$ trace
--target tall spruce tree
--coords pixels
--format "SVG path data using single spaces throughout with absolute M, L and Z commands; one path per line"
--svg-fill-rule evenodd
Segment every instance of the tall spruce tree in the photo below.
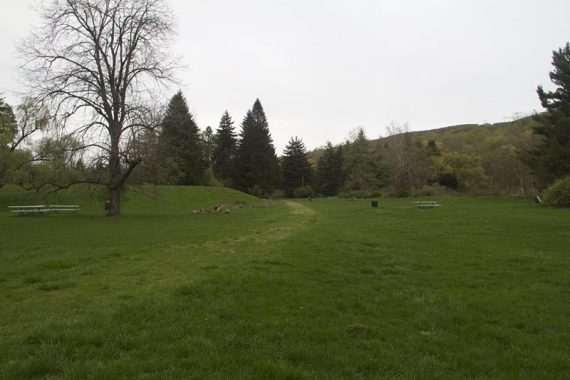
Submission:
M 160 149 L 160 158 L 166 174 L 165 178 L 167 183 L 177 185 L 192 185 L 201 184 L 203 177 L 205 166 L 204 158 L 200 136 L 200 132 L 190 112 L 182 92 L 179 92 L 174 95 L 169 104 L 162 126 L 162 132 L 159 139 Z
M 272 194 L 278 180 L 279 172 L 278 163 L 264 110 L 258 98 L 250 112 L 249 110 L 243 121 L 239 144 L 236 156 L 236 163 L 233 178 L 234 186 L 239 189 L 256 195 L 267 196 Z
M 313 170 L 309 161 L 305 145 L 298 137 L 293 137 L 289 142 L 284 151 L 284 154 L 281 160 L 281 167 L 283 179 L 283 185 L 286 195 L 293 198 L 296 194 L 295 190 L 299 188 L 312 185 L 313 177 Z
M 215 177 L 225 183 L 231 180 L 237 144 L 237 137 L 231 116 L 226 110 L 221 119 L 214 138 L 215 144 L 215 148 L 213 154 L 213 167 Z
M 556 91 L 549 92 L 545 91 L 542 86 L 538 86 L 537 92 L 542 105 L 546 109 L 545 113 L 536 115 L 535 119 L 542 124 L 534 129 L 534 133 L 542 137 L 542 144 L 536 148 L 523 153 L 522 158 L 538 178 L 540 187 L 545 187 L 558 178 L 570 175 L 570 42 L 563 47 L 553 53 L 552 65 L 554 69 L 550 74 L 550 79 L 557 87 Z
M 317 164 L 317 188 L 320 193 L 325 196 L 333 196 L 338 194 L 344 185 L 345 175 L 343 169 L 343 151 L 342 146 L 335 149 L 331 143 L 328 141 L 324 152 Z

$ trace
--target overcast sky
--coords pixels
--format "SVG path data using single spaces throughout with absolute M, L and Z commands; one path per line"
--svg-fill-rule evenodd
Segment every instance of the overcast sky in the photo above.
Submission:
M 385 126 L 392 121 L 409 123 L 412 130 L 424 130 L 464 123 L 501 122 L 518 113 L 527 113 L 541 109 L 535 91 L 537 84 L 550 85 L 548 73 L 551 69 L 551 52 L 570 40 L 570 0 L 564 0 L 344 0 L 168 0 L 178 22 L 178 43 L 172 48 L 183 58 L 186 68 L 179 72 L 180 83 L 171 92 L 182 89 L 200 127 L 211 126 L 215 129 L 224 110 L 228 110 L 238 126 L 256 98 L 261 98 L 279 154 L 291 136 L 300 136 L 309 148 L 321 146 L 328 140 L 340 144 L 357 125 L 364 127 L 369 137 L 374 138 L 385 133 Z M 38 19 L 31 7 L 36 0 L 2 0 L 2 20 L 0 24 L 0 90 L 13 106 L 18 102 L 19 76 L 15 51 L 19 40 L 28 34 Z

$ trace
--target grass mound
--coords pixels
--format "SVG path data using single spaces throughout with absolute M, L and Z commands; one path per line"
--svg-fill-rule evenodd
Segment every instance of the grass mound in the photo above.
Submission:
M 237 203 L 257 206 L 262 204 L 260 199 L 255 197 L 229 188 L 219 187 L 209 187 L 197 186 L 193 187 L 155 186 L 128 187 L 123 195 L 123 215 L 173 215 L 190 213 L 197 208 L 211 208 L 219 204 L 228 204 Z M 6 186 L 0 189 L 0 207 L 5 210 L 8 205 L 61 204 L 77 204 L 81 206 L 82 213 L 93 214 L 104 214 L 104 202 L 106 198 L 105 193 L 102 188 L 91 188 L 80 186 L 59 192 L 46 197 L 34 192 L 28 192 L 17 186 Z

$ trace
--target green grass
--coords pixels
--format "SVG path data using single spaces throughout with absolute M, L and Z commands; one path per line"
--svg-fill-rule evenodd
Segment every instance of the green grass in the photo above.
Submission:
M 58 201 L 82 205 L 79 215 L 11 216 L 5 211 L 0 213 L 0 379 L 221 378 L 424 378 L 428 379 L 491 378 L 565 379 L 570 373 L 568 346 L 570 339 L 570 261 L 568 257 L 570 214 L 567 210 L 539 208 L 527 200 L 496 198 L 436 198 L 443 206 L 438 209 L 415 209 L 407 199 L 382 199 L 382 209 L 371 209 L 367 201 L 328 200 L 276 202 L 271 209 L 252 197 L 223 188 L 163 188 L 131 193 L 120 218 L 104 218 L 100 203 L 73 192 L 58 196 Z M 240 200 L 255 206 L 233 210 L 230 214 L 193 215 L 191 210 Z M 0 189 L 0 207 L 24 203 L 21 193 L 10 187 Z

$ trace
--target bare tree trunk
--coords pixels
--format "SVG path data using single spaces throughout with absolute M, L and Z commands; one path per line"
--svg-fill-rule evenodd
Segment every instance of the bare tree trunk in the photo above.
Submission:
M 120 200 L 123 183 L 122 179 L 120 155 L 119 154 L 119 136 L 115 131 L 120 130 L 119 126 L 115 124 L 111 124 L 111 145 L 109 161 L 109 183 L 108 187 L 110 195 L 110 205 L 107 216 L 117 216 L 121 214 L 120 205 Z
M 110 206 L 108 210 L 107 216 L 119 216 L 121 213 L 121 196 L 122 186 L 118 186 L 120 187 L 109 188 L 110 202 Z

